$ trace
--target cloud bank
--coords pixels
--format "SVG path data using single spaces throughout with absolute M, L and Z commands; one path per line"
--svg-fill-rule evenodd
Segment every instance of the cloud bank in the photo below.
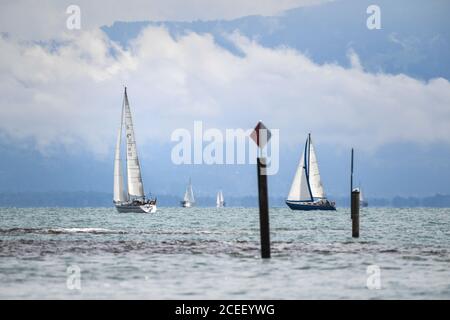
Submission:
M 281 144 L 295 145 L 303 144 L 306 133 L 312 132 L 316 140 L 345 147 L 352 146 L 372 150 L 384 144 L 398 142 L 429 143 L 450 143 L 450 83 L 442 77 L 425 82 L 403 75 L 374 74 L 363 71 L 356 53 L 349 51 L 351 69 L 332 64 L 317 65 L 301 52 L 285 47 L 267 48 L 237 33 L 229 35 L 229 39 L 243 54 L 238 56 L 216 44 L 212 36 L 192 33 L 174 39 L 164 28 L 148 27 L 125 49 L 110 41 L 103 32 L 97 29 L 66 35 L 58 45 L 45 45 L 21 41 L 5 36 L 0 39 L 0 136 L 11 141 L 33 140 L 38 149 L 44 151 L 56 145 L 63 145 L 69 149 L 84 148 L 98 155 L 104 155 L 112 150 L 120 118 L 123 85 L 127 85 L 139 143 L 170 143 L 170 133 L 177 128 L 191 128 L 194 120 L 203 120 L 205 128 L 251 128 L 260 118 L 270 127 L 280 129 Z

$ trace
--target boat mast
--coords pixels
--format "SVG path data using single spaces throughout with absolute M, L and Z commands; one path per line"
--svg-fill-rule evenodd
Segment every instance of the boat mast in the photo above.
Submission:
M 311 199 L 311 201 L 314 201 L 314 199 L 311 188 L 310 183 L 309 175 L 310 171 L 310 161 L 311 139 L 311 135 L 309 132 L 305 148 L 305 169 L 307 184 Z
M 351 167 L 350 184 L 350 188 L 351 190 L 350 195 L 352 191 L 353 193 L 353 178 L 354 162 L 354 150 L 352 147 L 351 152 Z

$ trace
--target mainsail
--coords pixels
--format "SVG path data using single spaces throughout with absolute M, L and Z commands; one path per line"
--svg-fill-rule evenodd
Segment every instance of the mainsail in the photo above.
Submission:
M 123 173 L 121 153 L 121 148 L 123 120 L 123 106 L 122 111 L 121 122 L 118 133 L 117 141 L 115 150 L 114 173 L 114 202 L 123 202 L 128 201 L 127 196 L 124 192 L 123 177 Z
M 128 194 L 130 198 L 144 198 L 144 192 L 142 180 L 141 175 L 141 170 L 137 153 L 136 143 L 131 114 L 126 88 L 125 87 L 124 108 L 124 118 L 126 138 L 126 148 L 127 170 Z
M 195 202 L 191 180 L 189 180 L 189 183 L 184 196 L 184 201 L 187 202 L 193 203 Z
M 305 144 L 305 149 L 302 155 L 293 181 L 291 187 L 287 200 L 296 201 L 313 201 L 318 199 L 325 198 L 325 194 L 323 188 L 320 176 L 317 159 L 314 148 L 312 144 L 310 134 Z

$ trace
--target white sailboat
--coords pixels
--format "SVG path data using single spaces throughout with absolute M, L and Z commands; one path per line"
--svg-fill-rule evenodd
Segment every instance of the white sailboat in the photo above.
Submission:
M 356 188 L 355 187 L 354 191 L 359 191 L 360 205 L 360 207 L 368 207 L 368 201 L 366 200 L 365 199 L 363 195 L 362 188 L 360 187 Z
M 127 89 L 125 88 L 122 110 L 121 122 L 118 134 L 115 151 L 114 174 L 114 197 L 113 201 L 116 208 L 119 212 L 128 212 L 151 213 L 157 212 L 156 199 L 146 199 L 144 192 L 143 184 L 141 174 L 141 169 L 138 157 L 134 131 L 129 103 L 127 95 Z M 125 191 L 124 185 L 122 161 L 121 151 L 122 139 L 122 134 L 124 126 L 126 137 L 126 170 L 127 190 Z
M 189 183 L 186 189 L 186 191 L 183 200 L 181 203 L 182 207 L 189 208 L 194 206 L 195 204 L 195 200 L 192 186 L 191 179 L 189 179 Z
M 217 194 L 216 201 L 216 206 L 217 208 L 221 208 L 225 207 L 225 204 L 224 197 L 221 189 Z
M 287 198 L 286 203 L 292 210 L 336 210 L 335 203 L 330 201 L 326 198 L 319 171 L 318 163 L 314 148 L 311 139 L 311 135 L 309 134 L 305 145 L 305 149 L 300 160 L 290 191 Z

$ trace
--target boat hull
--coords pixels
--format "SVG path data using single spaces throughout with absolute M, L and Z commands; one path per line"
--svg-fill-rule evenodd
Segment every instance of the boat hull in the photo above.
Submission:
M 195 205 L 191 202 L 187 201 L 181 201 L 181 206 L 185 208 L 190 208 L 194 206 Z
M 327 211 L 336 211 L 336 208 L 334 204 L 330 202 L 308 202 L 292 201 L 286 200 L 287 205 L 291 210 L 308 211 L 320 210 Z
M 156 204 L 152 204 L 146 203 L 148 204 L 140 204 L 142 205 L 136 204 L 117 204 L 115 205 L 116 209 L 119 213 L 146 213 L 148 214 L 157 212 L 157 208 Z

